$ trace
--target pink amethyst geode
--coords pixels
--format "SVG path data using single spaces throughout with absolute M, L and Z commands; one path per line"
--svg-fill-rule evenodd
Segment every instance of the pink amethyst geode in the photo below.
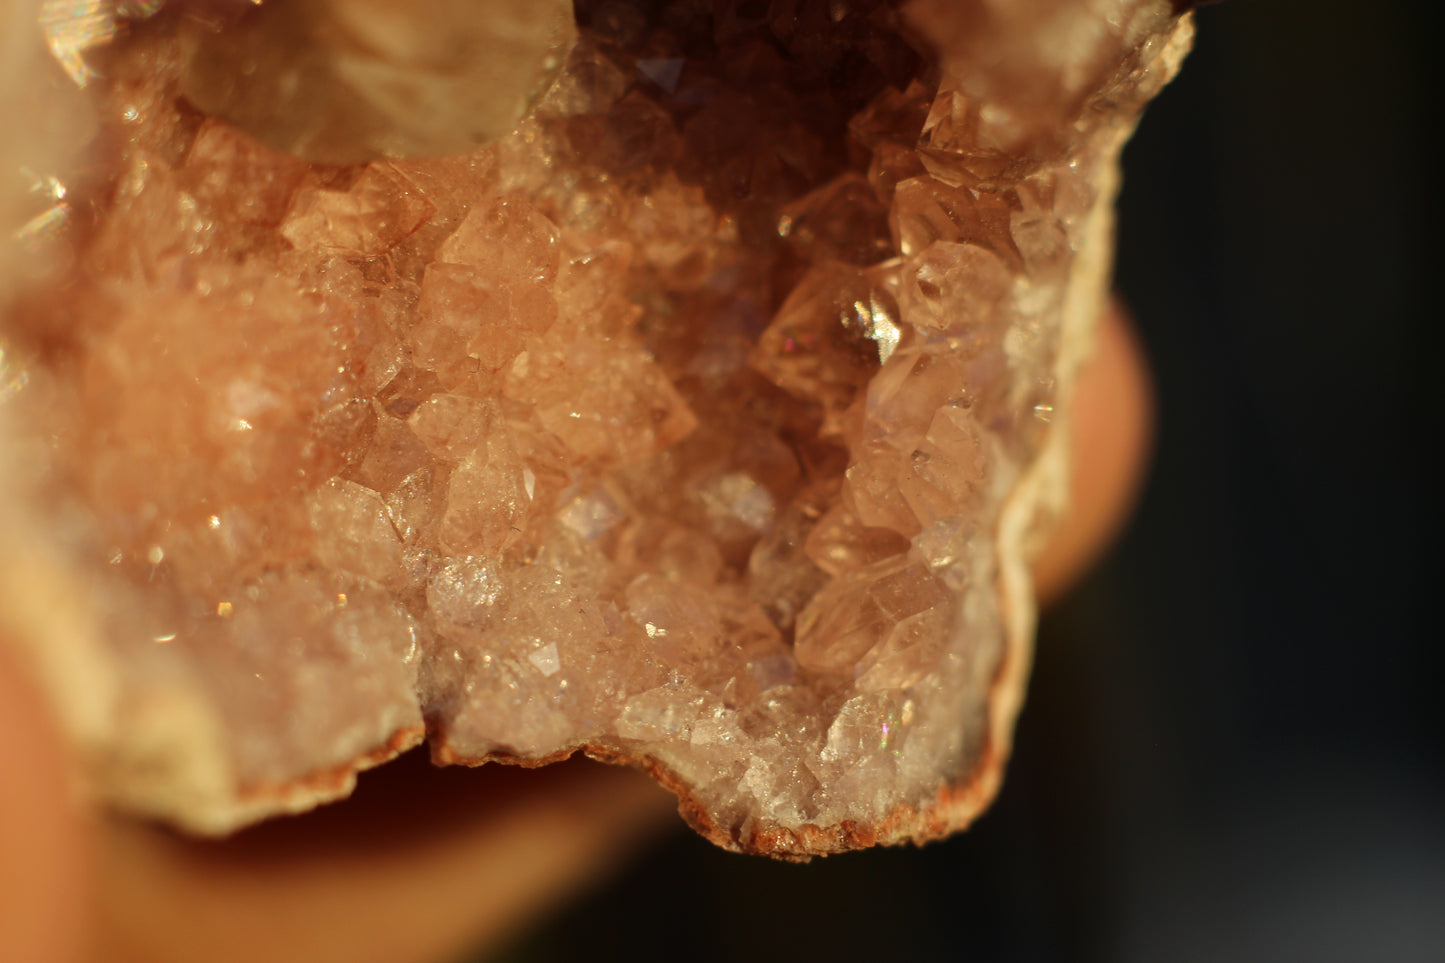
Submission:
M 1027 674 L 1034 612 L 1025 562 L 1040 517 L 1058 505 L 1071 378 L 1106 290 L 1118 153 L 1144 105 L 1177 70 L 1192 27 L 1167 0 L 576 0 L 576 44 L 515 130 L 465 154 L 323 165 L 279 151 L 199 105 L 195 47 L 241 27 L 175 4 L 88 53 L 94 144 L 49 235 L 52 273 L 11 293 L 0 330 L 11 386 L 0 390 L 7 497 L 0 511 L 0 623 L 32 653 L 86 759 L 95 793 L 125 808 L 208 834 L 347 794 L 358 772 L 425 740 L 438 763 L 545 763 L 576 753 L 644 768 L 679 796 L 686 820 L 721 847 L 791 858 L 942 835 L 965 826 L 996 793 Z

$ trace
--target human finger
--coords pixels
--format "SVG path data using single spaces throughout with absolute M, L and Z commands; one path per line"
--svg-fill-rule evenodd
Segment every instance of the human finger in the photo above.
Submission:
M 1095 353 L 1079 373 L 1070 426 L 1070 488 L 1068 501 L 1033 568 L 1037 594 L 1043 603 L 1057 597 L 1091 566 L 1119 533 L 1138 497 L 1146 473 L 1155 427 L 1154 390 L 1143 351 L 1124 306 L 1114 300 L 1101 316 Z
M 638 774 L 579 760 L 532 772 L 492 765 L 480 771 L 435 768 L 415 752 L 363 778 L 356 796 L 340 805 L 263 825 L 222 841 L 189 840 L 163 829 L 120 818 L 108 820 L 99 839 L 98 884 L 104 896 L 96 929 L 106 960 L 162 963 L 194 959 L 199 946 L 214 963 L 268 959 L 415 961 L 448 959 L 480 942 L 493 946 L 579 886 L 613 866 L 676 807 L 672 798 Z
M 87 903 L 86 850 L 89 835 L 86 821 L 72 794 L 72 774 L 67 768 L 66 746 L 46 704 L 18 664 L 8 642 L 0 638 L 0 960 L 69 962 L 81 959 Z

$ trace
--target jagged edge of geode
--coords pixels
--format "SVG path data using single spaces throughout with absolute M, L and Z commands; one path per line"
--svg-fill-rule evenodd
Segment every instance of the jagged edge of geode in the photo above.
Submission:
M 794 828 L 777 825 L 755 827 L 744 837 L 716 824 L 686 781 L 651 756 L 634 757 L 606 747 L 587 744 L 540 759 L 524 759 L 500 753 L 466 758 L 446 746 L 444 733 L 432 733 L 432 759 L 439 764 L 479 765 L 497 763 L 536 767 L 560 761 L 580 752 L 600 762 L 638 767 L 679 798 L 679 814 L 698 834 L 724 849 L 794 861 L 881 845 L 920 844 L 946 837 L 967 827 L 996 798 L 1011 749 L 1014 724 L 1021 707 L 1032 658 L 1035 612 L 1028 562 L 1031 547 L 1063 504 L 1067 482 L 1069 400 L 1075 372 L 1090 350 L 1096 318 L 1105 300 L 1112 259 L 1114 203 L 1119 182 L 1116 159 L 1108 165 L 1089 219 L 1088 240 L 1072 265 L 1055 374 L 1060 388 L 1059 404 L 1042 451 L 1004 503 L 994 534 L 1001 566 L 997 590 L 1005 631 L 1005 645 L 988 694 L 988 729 L 985 749 L 973 770 L 961 781 L 942 787 L 932 805 L 918 810 L 901 803 L 875 824 L 846 820 L 833 825 L 807 824 Z M 1187 49 L 1193 32 L 1187 23 L 1173 38 L 1180 58 Z M 1125 129 L 1112 149 L 1116 157 L 1129 131 Z

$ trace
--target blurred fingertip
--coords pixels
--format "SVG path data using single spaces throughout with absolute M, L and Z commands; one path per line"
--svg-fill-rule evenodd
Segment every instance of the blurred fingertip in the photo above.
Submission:
M 1126 308 L 1113 299 L 1099 321 L 1095 352 L 1079 373 L 1070 424 L 1070 468 L 1069 499 L 1034 567 L 1036 590 L 1041 601 L 1050 601 L 1071 586 L 1107 549 L 1127 522 L 1144 484 L 1156 427 L 1155 391 L 1145 355 Z

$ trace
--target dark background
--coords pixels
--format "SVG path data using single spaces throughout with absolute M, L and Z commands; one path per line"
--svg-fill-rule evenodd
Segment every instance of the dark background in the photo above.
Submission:
M 1426 3 L 1233 0 L 1200 10 L 1198 47 L 1179 78 L 1150 110 L 1126 156 L 1118 285 L 1133 307 L 1158 376 L 1162 427 L 1152 479 L 1134 522 L 1109 560 L 1047 615 L 1015 755 L 999 803 L 970 833 L 922 850 L 873 851 L 796 867 L 725 854 L 681 831 L 502 954 L 509 961 L 675 958 L 692 960 L 1245 961 L 1445 961 L 1445 704 L 1435 603 L 1437 496 L 1425 459 L 1439 447 L 1438 306 L 1426 302 L 1426 231 L 1436 227 L 1425 85 Z

